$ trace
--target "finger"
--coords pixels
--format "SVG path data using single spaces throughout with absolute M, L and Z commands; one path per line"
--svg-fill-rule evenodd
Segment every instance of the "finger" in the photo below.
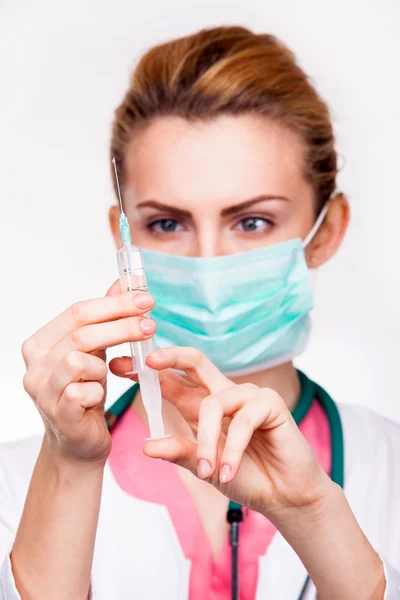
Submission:
M 164 370 L 159 372 L 159 376 L 163 397 L 170 402 L 177 406 L 180 406 L 181 400 L 185 403 L 187 399 L 185 395 L 188 391 L 190 394 L 190 400 L 192 404 L 197 405 L 197 411 L 200 402 L 196 403 L 197 395 L 201 401 L 204 397 L 204 393 L 194 384 L 184 377 L 174 371 L 169 369 Z
M 204 397 L 204 392 L 185 378 L 179 375 L 170 369 L 167 369 L 159 372 L 159 377 L 162 395 L 163 399 L 168 401 L 176 407 L 186 421 L 190 423 L 197 422 L 199 408 L 200 404 Z M 138 382 L 138 375 L 132 372 L 132 361 L 131 357 L 119 357 L 111 360 L 109 364 L 110 371 L 115 375 L 119 377 L 131 379 L 133 381 Z
M 151 367 L 158 370 L 170 368 L 184 371 L 190 379 L 208 388 L 211 393 L 216 392 L 221 389 L 231 386 L 232 384 L 206 356 L 197 349 L 190 347 L 181 347 L 176 346 L 167 348 L 160 349 L 150 354 L 147 358 L 147 364 Z
M 199 406 L 204 397 L 204 389 L 191 381 L 185 376 L 179 374 L 171 369 L 167 368 L 162 370 L 158 371 L 161 388 L 162 397 L 176 407 L 184 418 L 190 423 L 197 422 Z M 119 376 L 125 376 L 127 363 L 117 360 L 119 362 L 110 364 L 110 370 Z
M 48 384 L 49 396 L 59 398 L 66 386 L 72 382 L 89 381 L 97 381 L 103 385 L 108 374 L 107 366 L 103 360 L 95 356 L 81 352 L 75 351 L 67 355 L 53 371 L 49 379 Z
M 120 294 L 122 292 L 120 279 L 117 279 L 107 291 L 105 296 L 107 297 L 110 296 L 114 296 Z
M 141 315 L 149 311 L 155 303 L 153 298 L 148 292 L 126 292 L 121 294 L 79 302 L 70 307 L 39 330 L 24 343 L 22 351 L 25 361 L 39 359 L 61 340 L 78 328 L 91 324 L 110 321 L 126 317 Z
M 156 326 L 154 321 L 145 317 L 132 317 L 109 322 L 92 324 L 76 329 L 59 343 L 48 355 L 48 360 L 53 364 L 60 361 L 62 357 L 75 350 L 86 353 L 93 352 L 97 350 L 112 347 L 127 342 L 133 342 L 145 340 L 150 338 L 154 335 Z
M 86 410 L 104 404 L 105 393 L 104 389 L 99 382 L 87 382 L 77 383 L 75 382 L 67 385 L 55 409 L 56 421 L 61 424 L 60 427 L 79 424 L 82 419 Z
M 174 436 L 157 440 L 150 440 L 146 442 L 143 450 L 144 454 L 152 458 L 160 458 L 183 467 L 197 475 L 196 444 L 194 442 Z
M 200 478 L 207 478 L 214 474 L 217 464 L 218 444 L 221 433 L 223 418 L 227 416 L 232 416 L 243 407 L 246 402 L 259 391 L 258 387 L 251 384 L 245 384 L 241 386 L 235 386 L 228 390 L 224 390 L 216 394 L 213 394 L 204 399 L 200 406 L 198 422 L 197 443 L 198 473 Z
M 166 370 L 159 372 L 159 378 L 163 388 L 163 397 L 168 400 L 188 389 L 193 389 L 195 386 L 186 379 L 173 371 L 166 369 Z M 115 376 L 123 377 L 131 375 L 133 370 L 135 374 L 135 361 L 134 357 L 128 356 L 114 357 L 109 363 L 110 370 Z
M 198 422 L 199 407 L 204 397 L 204 390 L 198 386 L 192 383 L 177 373 L 169 369 L 167 369 L 159 372 L 159 375 L 162 397 L 176 408 L 191 427 Z
M 220 462 L 220 467 L 219 478 L 222 483 L 226 483 L 232 480 L 236 475 L 239 469 L 244 454 L 252 438 L 254 433 L 268 418 L 272 408 L 266 403 L 264 398 L 258 398 L 242 408 L 234 417 L 230 424 L 228 431 L 224 450 Z
M 277 392 L 271 389 L 261 389 L 257 388 L 257 393 L 247 401 L 247 403 L 236 413 L 231 422 L 228 429 L 224 450 L 220 462 L 220 469 L 219 478 L 222 483 L 227 483 L 235 477 L 239 469 L 244 454 L 256 430 L 260 429 L 267 430 L 276 428 L 282 425 L 286 420 L 294 424 L 292 417 L 284 402 Z
M 127 378 L 131 378 L 137 381 L 136 365 L 134 357 L 127 356 L 113 358 L 109 363 L 109 368 L 111 372 L 115 375 L 119 377 Z
M 197 417 L 200 401 L 196 402 L 196 394 L 191 394 L 190 403 L 184 402 L 183 393 L 189 389 L 195 387 L 184 378 L 173 371 L 167 369 L 158 373 L 161 387 L 162 397 L 167 400 L 176 405 L 184 418 L 192 419 Z M 135 366 L 132 367 L 132 357 L 118 357 L 111 360 L 109 364 L 110 371 L 118 377 L 129 378 L 138 382 L 138 375 L 131 372 L 135 370 Z M 203 395 L 200 395 L 199 400 L 203 398 Z

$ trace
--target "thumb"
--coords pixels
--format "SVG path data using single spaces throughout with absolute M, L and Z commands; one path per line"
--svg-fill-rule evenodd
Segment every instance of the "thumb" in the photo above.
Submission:
M 153 458 L 160 458 L 183 467 L 187 469 L 197 476 L 197 443 L 175 436 L 155 440 L 148 440 L 145 445 L 143 451 L 146 456 Z
M 120 279 L 116 280 L 108 290 L 106 294 L 106 296 L 114 296 L 119 294 L 122 292 L 121 288 Z

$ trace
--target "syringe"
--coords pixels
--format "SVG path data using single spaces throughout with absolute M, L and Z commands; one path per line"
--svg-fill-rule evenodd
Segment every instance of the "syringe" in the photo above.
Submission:
M 153 337 L 143 341 L 130 343 L 133 367 L 138 376 L 143 404 L 147 414 L 151 438 L 160 438 L 165 437 L 165 433 L 162 418 L 162 399 L 158 373 L 146 365 L 146 357 L 157 348 Z M 141 249 L 132 244 L 131 234 L 129 224 L 123 208 L 115 157 L 112 160 L 114 168 L 120 206 L 121 211 L 120 218 L 120 232 L 123 246 L 117 252 L 117 256 L 121 286 L 121 291 L 147 291 L 147 287 Z M 151 313 L 145 313 L 146 318 L 151 318 Z

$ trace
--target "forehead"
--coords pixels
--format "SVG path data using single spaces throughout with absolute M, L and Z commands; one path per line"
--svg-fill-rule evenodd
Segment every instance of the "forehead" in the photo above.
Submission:
M 273 194 L 291 197 L 310 192 L 310 185 L 304 175 L 304 148 L 301 140 L 296 133 L 264 117 L 249 115 L 239 116 L 220 116 L 212 120 L 189 121 L 178 117 L 161 117 L 137 132 L 128 149 L 126 160 L 126 189 L 133 191 L 136 199 L 151 198 L 181 206 L 199 202 L 204 209 L 206 203 L 230 204 L 263 194 Z

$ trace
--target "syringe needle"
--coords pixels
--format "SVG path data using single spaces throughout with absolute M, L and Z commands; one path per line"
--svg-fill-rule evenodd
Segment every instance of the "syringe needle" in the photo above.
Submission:
M 114 158 L 113 156 L 112 161 L 114 167 L 115 177 L 118 193 L 119 202 L 120 206 L 120 220 L 119 224 L 122 243 L 131 243 L 132 240 L 131 237 L 130 229 L 128 220 L 124 212 L 121 195 L 118 175 L 115 156 Z
M 116 160 L 114 156 L 112 159 L 112 161 L 114 168 L 115 176 L 117 187 L 119 202 L 120 206 L 121 214 L 124 214 L 123 206 L 122 201 L 120 189 L 118 174 L 116 164 Z

